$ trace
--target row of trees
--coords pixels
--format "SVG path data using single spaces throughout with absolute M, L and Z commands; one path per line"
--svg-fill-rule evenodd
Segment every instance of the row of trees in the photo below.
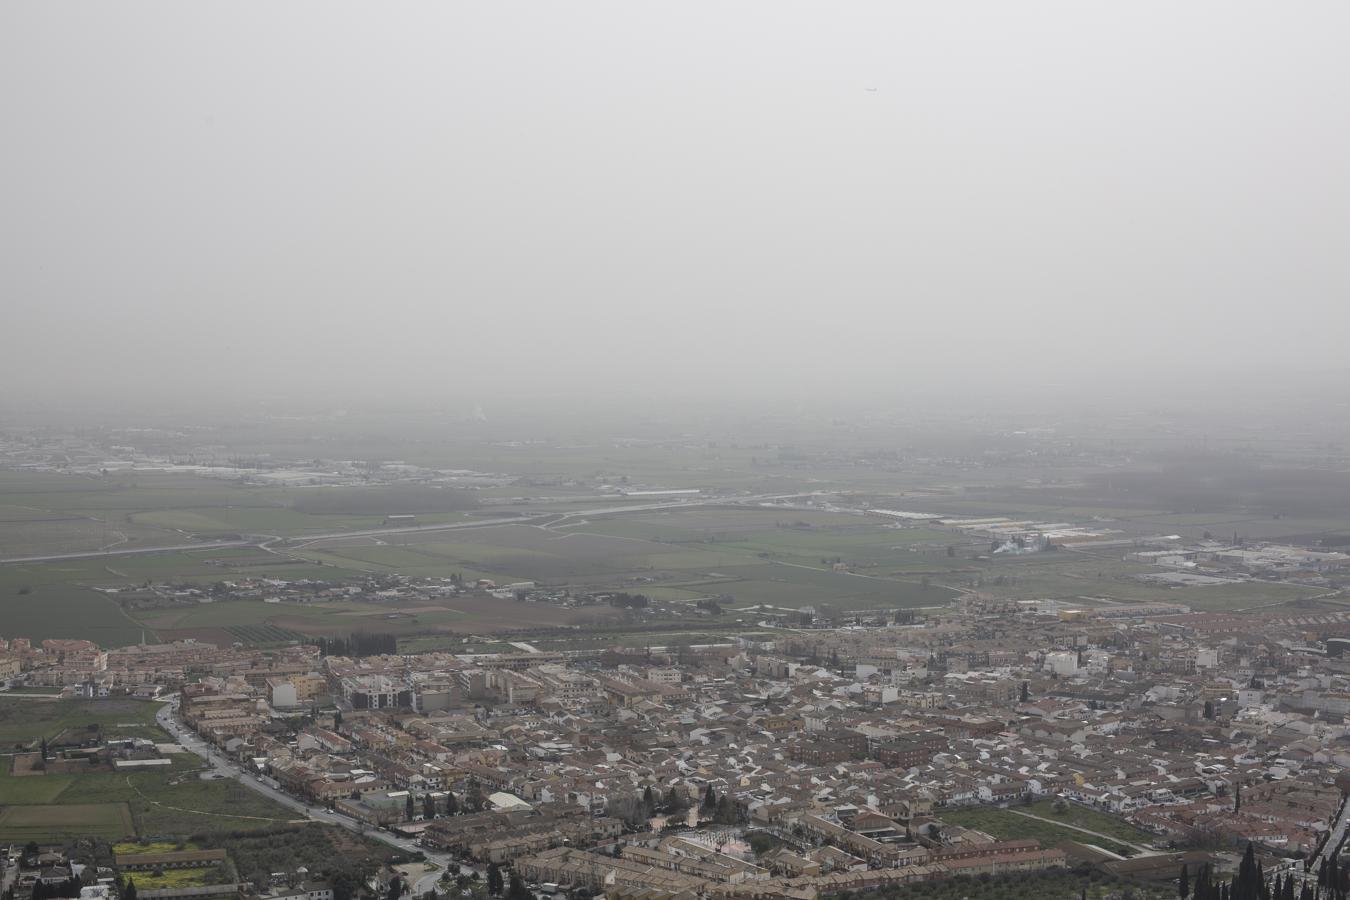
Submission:
M 271 872 L 292 871 L 299 866 L 305 866 L 312 875 L 322 877 L 334 886 L 334 900 L 351 900 L 364 894 L 367 879 L 378 871 L 381 865 L 401 858 L 401 854 L 382 844 L 362 841 L 339 829 L 309 825 L 287 825 L 256 831 L 237 831 L 213 834 L 200 833 L 191 835 L 188 842 L 201 846 L 225 849 L 229 856 L 227 865 L 232 864 L 241 878 L 259 885 L 267 885 Z
M 737 824 L 740 818 L 740 807 L 729 795 L 724 794 L 719 798 L 712 785 L 707 786 L 699 811 L 705 816 L 711 816 L 715 823 L 732 825 Z
M 533 894 L 526 886 L 522 878 L 514 872 L 510 874 L 509 879 L 504 879 L 500 867 L 495 863 L 491 863 L 487 871 L 487 885 L 488 893 L 494 897 L 505 897 L 505 900 L 533 900 Z
M 1345 900 L 1350 894 L 1350 867 L 1340 867 L 1324 858 L 1319 867 L 1316 886 L 1309 880 L 1300 885 L 1292 872 L 1267 880 L 1262 864 L 1255 858 L 1253 845 L 1248 843 L 1237 872 L 1227 881 L 1217 880 L 1208 862 L 1201 866 L 1192 888 L 1187 867 L 1183 863 L 1178 882 L 1179 886 L 1178 895 L 1182 900 L 1280 900 Z
M 631 827 L 641 827 L 653 816 L 659 813 L 679 817 L 690 809 L 688 794 L 672 786 L 664 795 L 648 785 L 640 797 L 619 797 L 611 800 L 608 807 L 608 814 L 623 821 Z M 737 824 L 741 819 L 741 807 L 728 795 L 719 796 L 710 784 L 699 806 L 700 815 L 719 824 Z
M 1350 863 L 1338 866 L 1336 862 L 1324 855 L 1320 860 L 1317 873 L 1317 892 L 1324 898 L 1332 900 L 1346 900 L 1350 895 Z
M 472 796 L 466 792 L 466 801 L 462 808 L 458 799 L 453 792 L 445 792 L 444 799 L 438 802 L 437 797 L 430 793 L 423 795 L 419 804 L 410 791 L 406 799 L 405 818 L 410 821 L 414 819 L 419 809 L 423 818 L 428 820 L 441 816 L 453 816 L 465 811 L 479 812 L 484 804 L 480 789 Z M 476 787 L 476 783 L 472 783 L 471 790 Z
M 314 639 L 322 656 L 341 656 L 358 657 L 383 654 L 394 654 L 398 653 L 396 636 L 388 633 L 376 633 L 358 632 L 345 637 L 321 637 Z
M 79 898 L 82 884 L 79 878 L 74 876 L 61 882 L 53 884 L 47 884 L 41 881 L 34 883 L 32 889 L 32 900 L 51 900 L 51 898 Z M 134 893 L 131 899 L 134 900 Z
M 405 802 L 405 819 L 411 821 L 416 817 L 419 811 L 424 819 L 430 819 L 440 816 L 452 816 L 464 813 L 475 813 L 483 810 L 487 802 L 479 782 L 475 779 L 468 779 L 462 800 L 452 792 L 446 790 L 443 797 L 439 798 L 431 793 L 424 794 L 419 800 L 412 792 L 408 793 Z
M 631 594 L 624 592 L 618 592 L 610 596 L 608 601 L 611 606 L 617 608 L 628 608 L 632 609 L 641 608 L 646 608 L 649 604 L 649 599 L 646 595 L 640 594 Z

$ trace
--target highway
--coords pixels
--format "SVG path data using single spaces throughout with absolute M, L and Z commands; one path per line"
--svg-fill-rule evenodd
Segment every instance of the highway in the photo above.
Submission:
M 0 565 L 34 563 L 149 554 L 170 552 L 252 546 L 256 542 L 245 540 L 204 542 L 178 545 L 93 551 L 12 558 L 0 560 Z
M 293 811 L 306 820 L 338 826 L 379 841 L 409 854 L 424 853 L 426 860 L 439 866 L 439 870 L 421 876 L 412 887 L 413 897 L 419 897 L 433 889 L 444 871 L 452 865 L 459 865 L 463 875 L 478 871 L 482 878 L 486 873 L 450 855 L 431 851 L 411 840 L 400 838 L 386 831 L 369 827 L 351 818 L 320 807 L 315 807 L 271 786 L 254 774 L 247 773 L 218 752 L 179 721 L 177 717 L 179 699 L 175 694 L 156 715 L 156 722 L 187 750 L 202 758 L 217 776 L 233 779 L 248 788 Z
M 567 511 L 538 512 L 511 517 L 448 523 L 389 527 L 313 535 L 297 535 L 290 538 L 273 538 L 264 543 L 279 544 L 283 547 L 297 548 L 320 541 L 365 537 L 378 537 L 392 534 L 430 532 L 449 530 L 522 525 L 545 527 L 572 519 L 596 516 L 702 506 L 718 504 L 733 505 L 762 502 L 797 495 L 761 495 L 749 497 L 689 499 Z

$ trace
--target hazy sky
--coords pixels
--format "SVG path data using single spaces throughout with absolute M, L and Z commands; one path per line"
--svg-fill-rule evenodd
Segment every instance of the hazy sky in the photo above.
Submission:
M 0 4 L 0 323 L 8 339 L 0 363 L 0 400 L 32 402 L 306 394 L 329 397 L 676 390 L 747 396 L 768 386 L 801 394 L 930 383 L 1091 384 L 1143 371 L 1152 379 L 1259 364 L 1263 372 L 1342 366 L 1350 320 L 1350 5 L 1343 2 L 1151 2 L 603 3 L 13 2 Z

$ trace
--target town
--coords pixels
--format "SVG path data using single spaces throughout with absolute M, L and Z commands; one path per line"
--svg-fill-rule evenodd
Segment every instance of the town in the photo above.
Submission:
M 1350 900 L 1350 280 L 1348 3 L 721 3 L 69 3 L 1 2 L 0 148 L 0 438 L 0 900 Z
M 0 646 L 0 674 L 21 691 L 55 690 L 68 697 L 159 701 L 158 724 L 213 772 L 291 808 L 298 818 L 335 824 L 391 843 L 446 877 L 424 878 L 426 890 L 455 892 L 476 871 L 490 891 L 504 884 L 543 896 L 590 891 L 617 897 L 703 896 L 801 899 L 983 875 L 1077 872 L 1154 887 L 1235 868 L 1243 846 L 1254 845 L 1266 877 L 1301 887 L 1334 868 L 1348 825 L 1342 770 L 1350 765 L 1350 612 L 1268 618 L 1123 604 L 1083 610 L 1052 601 L 1010 601 L 970 592 L 949 607 L 844 626 L 781 629 L 773 639 L 686 646 L 613 646 L 590 651 L 404 654 L 376 634 L 261 649 L 184 640 L 104 649 L 83 640 L 7 638 Z M 101 743 L 79 735 L 15 753 L 13 768 L 48 778 L 75 765 L 135 769 L 170 763 L 161 741 L 111 739 Z M 71 865 L 13 849 L 12 886 L 28 895 L 72 877 Z M 249 890 L 280 897 L 293 887 L 233 883 L 140 891 L 161 900 Z M 86 891 L 156 862 L 121 853 L 115 875 L 81 876 Z M 161 866 L 219 865 L 217 849 L 166 854 Z

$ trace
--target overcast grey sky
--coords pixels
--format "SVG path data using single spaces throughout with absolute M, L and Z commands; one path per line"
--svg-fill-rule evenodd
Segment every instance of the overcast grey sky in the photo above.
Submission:
M 185 395 L 444 393 L 448 396 L 656 389 L 815 392 L 936 380 L 982 382 L 1026 370 L 1025 382 L 1086 384 L 1143 370 L 1151 378 L 1259 364 L 1264 372 L 1341 366 L 1350 329 L 1350 4 L 1241 2 L 515 3 L 12 2 L 0 5 L 0 285 L 6 348 L 0 362 L 3 399 Z

